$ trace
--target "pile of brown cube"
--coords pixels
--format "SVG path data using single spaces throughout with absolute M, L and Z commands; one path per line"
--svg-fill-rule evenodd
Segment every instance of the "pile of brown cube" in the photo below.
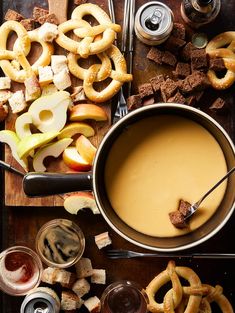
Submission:
M 223 71 L 225 68 L 223 59 L 217 58 L 209 60 L 205 50 L 196 48 L 191 42 L 186 42 L 186 33 L 184 25 L 179 23 L 174 23 L 174 27 L 172 33 L 165 43 L 157 47 L 151 47 L 146 57 L 152 62 L 154 62 L 159 65 L 166 65 L 172 67 L 172 76 L 170 77 L 162 74 L 154 76 L 147 82 L 138 87 L 139 94 L 128 97 L 128 106 L 129 110 L 133 110 L 144 105 L 147 105 L 159 102 L 168 102 L 179 103 L 194 106 L 198 103 L 203 94 L 205 89 L 209 87 L 210 83 L 206 74 L 209 68 L 216 71 Z

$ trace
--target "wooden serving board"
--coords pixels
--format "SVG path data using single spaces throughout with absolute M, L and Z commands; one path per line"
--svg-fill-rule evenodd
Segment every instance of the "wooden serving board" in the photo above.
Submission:
M 25 195 L 22 188 L 22 177 L 16 175 L 8 172 L 5 172 L 5 206 L 59 206 L 63 205 L 63 196 L 54 196 L 39 198 L 30 198 Z M 64 0 L 60 1 L 49 0 L 49 5 L 38 0 L 38 4 L 34 2 L 28 6 L 27 11 L 22 12 L 26 17 L 30 17 L 32 13 L 33 7 L 37 5 L 41 7 L 44 3 L 44 8 L 48 8 L 50 13 L 55 13 L 60 22 L 61 23 L 70 18 L 72 10 L 74 9 L 73 1 Z M 97 148 L 104 135 L 108 130 L 111 124 L 111 100 L 108 103 L 98 104 L 103 107 L 107 113 L 108 117 L 108 121 L 104 122 L 87 121 L 95 130 L 95 136 L 90 139 Z M 61 158 L 56 159 L 52 158 L 48 163 L 47 170 L 53 172 L 66 172 L 70 170 L 64 163 Z M 22 171 L 22 169 L 14 159 L 8 146 L 6 144 L 5 151 L 5 161 L 12 166 Z M 41 52 L 40 46 L 32 45 L 31 51 L 29 57 L 30 63 L 34 63 L 37 59 Z M 14 130 L 14 126 L 17 115 L 10 113 L 5 123 L 5 129 Z M 54 54 L 66 54 L 69 53 L 54 43 Z M 102 6 L 105 11 L 108 12 L 107 0 L 101 1 L 92 1 L 92 2 Z M 12 82 L 12 90 L 15 91 L 25 88 L 23 84 Z M 81 85 L 81 81 L 71 75 L 72 81 L 72 86 L 76 86 Z M 16 37 L 12 36 L 9 41 L 9 48 L 13 45 Z M 84 62 L 86 66 L 89 66 L 90 60 L 89 58 L 88 60 Z M 104 84 L 101 83 L 99 88 L 103 88 Z M 12 9 L 18 9 L 10 7 L 10 2 L 8 7 Z M 20 14 L 21 10 L 17 10 Z

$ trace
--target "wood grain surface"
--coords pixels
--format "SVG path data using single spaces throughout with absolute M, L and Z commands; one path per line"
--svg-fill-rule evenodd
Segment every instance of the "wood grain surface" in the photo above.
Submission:
M 151 279 L 161 271 L 165 269 L 170 258 L 157 257 L 159 258 L 123 260 L 109 260 L 105 254 L 105 250 L 98 250 L 94 241 L 94 235 L 108 230 L 113 242 L 112 247 L 140 251 L 147 251 L 129 243 L 113 231 L 107 224 L 101 216 L 94 215 L 89 211 L 79 212 L 77 216 L 71 215 L 61 207 L 51 207 L 49 201 L 45 198 L 41 204 L 44 207 L 38 207 L 28 200 L 28 206 L 6 207 L 3 203 L 3 198 L 0 209 L 1 214 L 0 225 L 1 232 L 0 236 L 1 250 L 16 244 L 26 245 L 34 249 L 36 235 L 40 227 L 46 222 L 55 218 L 65 218 L 73 220 L 83 229 L 86 240 L 86 248 L 83 256 L 90 257 L 94 268 L 105 268 L 107 273 L 107 280 L 106 285 L 92 285 L 90 296 L 96 295 L 100 297 L 104 289 L 109 283 L 122 279 L 134 280 L 145 288 Z M 218 284 L 223 286 L 224 293 L 235 307 L 235 272 L 233 260 L 198 260 L 175 257 L 176 265 L 189 266 L 200 276 L 202 282 L 214 285 Z M 235 246 L 234 242 L 235 234 L 235 215 L 233 214 L 228 223 L 212 238 L 206 242 L 185 252 L 194 252 L 201 253 L 206 252 L 235 253 Z M 149 48 L 135 39 L 133 94 L 137 91 L 138 85 L 157 73 L 166 70 L 165 68 L 157 68 L 154 64 L 147 61 L 146 54 Z M 226 97 L 230 108 L 230 113 L 226 116 L 212 115 L 227 130 L 234 141 L 235 137 L 234 126 L 235 119 L 234 86 L 229 89 L 223 92 L 217 92 L 210 90 L 205 94 L 200 104 L 202 109 L 208 112 L 209 105 L 216 96 L 221 94 Z M 221 11 L 216 21 L 202 30 L 208 34 L 209 38 L 223 31 L 230 30 L 235 30 L 235 21 L 234 16 L 235 8 L 235 0 L 231 1 L 222 1 Z M 0 292 L 0 313 L 7 313 L 19 312 L 23 297 L 12 297 Z M 180 15 L 180 0 L 169 0 L 164 2 L 170 6 L 174 13 L 176 21 L 182 22 Z M 32 3 L 28 0 L 23 1 L 5 2 L 5 6 L 15 5 L 17 9 L 21 8 L 26 14 L 25 4 L 30 8 Z M 123 0 L 114 0 L 115 10 L 118 22 L 122 22 Z M 14 199 L 14 190 L 16 182 L 20 184 L 13 176 L 12 181 L 11 192 Z M 142 0 L 136 0 L 136 9 L 146 2 Z M 104 1 L 96 1 L 106 9 L 108 3 Z M 212 313 L 221 312 L 215 305 Z M 3 183 L 0 187 L 2 197 L 4 196 Z M 58 286 L 54 287 L 60 296 L 61 290 Z M 78 312 L 87 312 L 85 307 Z M 1 182 L 3 182 L 3 175 L 1 175 Z

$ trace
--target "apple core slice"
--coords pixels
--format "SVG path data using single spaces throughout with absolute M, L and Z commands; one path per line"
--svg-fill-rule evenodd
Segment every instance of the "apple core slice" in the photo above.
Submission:
M 30 113 L 26 112 L 27 113 L 24 113 L 18 117 L 17 118 L 15 122 L 15 127 L 16 133 L 20 140 L 32 134 L 30 128 L 30 124 L 34 123 L 33 122 L 32 117 Z
M 76 147 L 78 152 L 82 157 L 84 159 L 90 164 L 92 165 L 95 155 L 97 150 L 95 146 L 93 146 L 89 139 L 88 140 L 85 136 L 81 135 L 76 141 Z
M 85 160 L 84 160 L 78 152 L 76 148 L 77 147 L 69 147 L 65 149 L 63 153 L 63 159 L 66 165 L 70 168 L 77 171 L 88 171 L 91 169 L 91 165 Z
M 33 167 L 35 171 L 40 172 L 45 172 L 46 170 L 46 168 L 43 163 L 46 157 L 51 156 L 52 156 L 56 158 L 71 144 L 73 140 L 69 138 L 65 138 L 56 142 L 48 144 L 39 149 L 35 155 L 33 159 Z
M 82 209 L 88 208 L 92 210 L 93 214 L 100 214 L 100 212 L 95 201 L 93 194 L 90 192 L 81 191 L 67 196 L 65 199 L 64 203 L 64 207 L 66 210 L 67 211 L 72 214 L 77 214 L 79 210 L 84 210 Z

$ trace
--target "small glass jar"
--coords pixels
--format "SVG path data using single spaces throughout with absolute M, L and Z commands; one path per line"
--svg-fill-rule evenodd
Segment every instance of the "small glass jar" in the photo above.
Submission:
M 85 238 L 83 233 L 79 226 L 73 222 L 69 220 L 65 219 L 54 219 L 43 225 L 39 231 L 36 237 L 36 249 L 43 262 L 49 266 L 61 268 L 66 268 L 71 266 L 77 262 L 81 257 L 84 251 L 85 247 Z
M 147 307 L 148 302 L 148 298 L 146 293 L 136 282 L 125 280 L 121 280 L 123 281 L 118 281 L 113 283 L 106 288 L 103 293 L 101 297 L 101 313 L 144 313 L 148 312 Z
M 38 286 L 41 279 L 41 275 L 43 270 L 42 263 L 39 257 L 34 251 L 27 247 L 23 246 L 14 246 L 7 249 L 0 254 L 0 289 L 6 293 L 11 295 L 18 296 L 26 295 L 30 290 Z

